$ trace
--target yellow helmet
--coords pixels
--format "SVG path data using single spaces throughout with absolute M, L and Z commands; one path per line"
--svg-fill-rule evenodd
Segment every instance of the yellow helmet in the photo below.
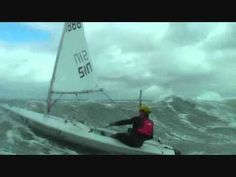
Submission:
M 140 109 L 140 111 L 142 111 L 148 114 L 152 112 L 148 106 L 144 105 L 142 105 Z

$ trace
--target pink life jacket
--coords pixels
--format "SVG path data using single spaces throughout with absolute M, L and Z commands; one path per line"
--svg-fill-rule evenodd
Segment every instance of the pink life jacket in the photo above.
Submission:
M 154 125 L 153 121 L 145 117 L 143 119 L 143 126 L 137 129 L 137 132 L 140 134 L 148 136 L 153 136 L 153 129 Z

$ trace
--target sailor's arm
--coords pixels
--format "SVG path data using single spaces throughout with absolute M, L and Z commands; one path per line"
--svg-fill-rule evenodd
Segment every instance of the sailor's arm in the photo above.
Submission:
M 111 126 L 119 126 L 123 125 L 132 124 L 135 122 L 136 117 L 132 117 L 134 118 L 129 118 L 131 119 L 117 121 L 109 124 Z

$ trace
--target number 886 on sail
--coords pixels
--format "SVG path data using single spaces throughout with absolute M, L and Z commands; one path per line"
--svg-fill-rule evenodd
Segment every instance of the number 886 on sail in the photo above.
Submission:
M 70 32 L 81 28 L 82 27 L 81 22 L 69 22 L 67 23 L 66 24 L 66 32 Z

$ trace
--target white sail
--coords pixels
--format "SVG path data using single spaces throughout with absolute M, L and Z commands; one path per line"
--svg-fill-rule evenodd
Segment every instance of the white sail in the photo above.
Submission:
M 69 22 L 65 23 L 61 41 L 57 56 L 57 60 L 55 65 L 54 70 L 51 88 L 51 93 L 70 93 L 97 89 L 97 85 L 95 81 L 93 65 L 88 51 L 86 40 L 84 34 L 83 24 L 79 22 Z

